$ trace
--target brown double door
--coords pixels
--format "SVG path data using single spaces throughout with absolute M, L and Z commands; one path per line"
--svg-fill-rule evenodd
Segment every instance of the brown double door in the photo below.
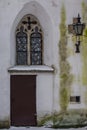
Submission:
M 10 80 L 11 78 L 11 125 L 14 126 L 35 126 L 36 124 L 36 76 L 34 75 L 11 75 Z

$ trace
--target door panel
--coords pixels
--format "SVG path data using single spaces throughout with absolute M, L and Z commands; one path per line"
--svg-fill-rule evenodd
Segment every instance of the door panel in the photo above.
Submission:
M 36 124 L 36 76 L 32 75 L 11 75 L 11 125 L 14 126 L 35 126 Z

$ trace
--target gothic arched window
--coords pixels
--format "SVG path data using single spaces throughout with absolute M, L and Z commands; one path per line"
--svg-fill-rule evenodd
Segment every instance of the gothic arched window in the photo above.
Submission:
M 16 30 L 16 64 L 19 65 L 42 65 L 42 41 L 43 37 L 42 39 L 43 35 L 42 30 L 39 22 L 37 18 L 32 15 L 27 15 L 23 17 L 23 18 L 18 25 L 17 29 Z

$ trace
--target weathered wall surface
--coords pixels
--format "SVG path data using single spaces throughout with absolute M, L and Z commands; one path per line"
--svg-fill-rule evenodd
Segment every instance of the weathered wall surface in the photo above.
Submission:
M 46 65 L 54 68 L 54 73 L 38 73 L 37 84 L 37 114 L 43 113 L 43 115 L 47 113 L 47 111 L 50 115 L 51 113 L 66 109 L 86 109 L 87 101 L 86 97 L 87 87 L 87 76 L 86 72 L 87 68 L 86 55 L 87 50 L 86 43 L 86 38 L 83 37 L 83 40 L 81 46 L 81 52 L 77 54 L 76 52 L 75 54 L 75 47 L 74 43 L 76 42 L 74 36 L 73 38 L 71 34 L 68 34 L 68 24 L 72 24 L 73 17 L 77 17 L 78 13 L 80 13 L 80 15 L 83 19 L 84 22 L 87 23 L 87 17 L 86 13 L 87 7 L 87 1 L 85 0 L 50 0 L 5 0 L 0 0 L 0 60 L 1 58 L 0 67 L 0 102 L 0 120 L 10 120 L 10 73 L 8 72 L 8 68 L 14 66 L 15 66 L 15 55 L 16 57 L 15 50 L 16 47 L 15 42 L 15 30 L 18 24 L 24 15 L 29 14 L 35 15 L 38 19 L 39 20 L 43 30 L 44 34 L 44 65 Z M 72 104 L 69 100 L 70 96 L 80 96 L 81 98 L 81 102 Z M 85 35 L 87 35 L 87 27 L 84 32 Z

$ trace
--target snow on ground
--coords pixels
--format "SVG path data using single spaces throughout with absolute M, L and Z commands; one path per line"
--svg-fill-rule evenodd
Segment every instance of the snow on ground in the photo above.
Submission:
M 87 125 L 86 127 L 80 128 L 73 128 L 61 129 L 57 128 L 59 129 L 48 128 L 42 127 L 11 127 L 8 129 L 2 129 L 3 130 L 87 130 Z M 0 130 L 1 130 L 1 129 L 0 129 Z

